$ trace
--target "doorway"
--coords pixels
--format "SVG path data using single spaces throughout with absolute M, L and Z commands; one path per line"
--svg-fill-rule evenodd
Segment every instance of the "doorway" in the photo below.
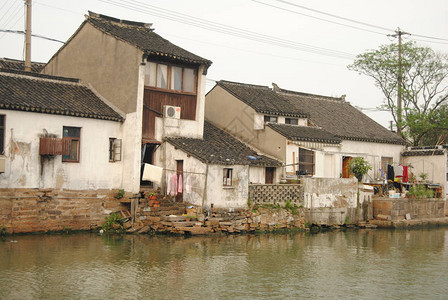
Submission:
M 176 197 L 176 202 L 183 202 L 183 184 L 184 180 L 183 171 L 183 160 L 176 160 L 177 165 L 176 170 L 178 183 L 177 185 L 178 189 Z
M 275 172 L 275 167 L 266 167 L 265 172 L 265 184 L 274 184 Z

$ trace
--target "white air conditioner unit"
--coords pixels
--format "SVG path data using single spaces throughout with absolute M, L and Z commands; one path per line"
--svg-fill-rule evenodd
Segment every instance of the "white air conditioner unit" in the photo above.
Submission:
M 165 105 L 163 108 L 163 114 L 164 118 L 167 118 L 180 119 L 181 109 L 180 107 Z

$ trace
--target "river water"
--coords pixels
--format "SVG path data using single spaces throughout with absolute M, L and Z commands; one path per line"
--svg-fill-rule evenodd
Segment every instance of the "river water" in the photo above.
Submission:
M 0 299 L 339 299 L 448 299 L 448 228 L 426 230 L 395 231 L 385 230 L 362 230 L 341 232 L 245 235 L 212 237 L 182 237 L 125 235 L 121 237 L 90 234 L 10 236 L 0 242 Z

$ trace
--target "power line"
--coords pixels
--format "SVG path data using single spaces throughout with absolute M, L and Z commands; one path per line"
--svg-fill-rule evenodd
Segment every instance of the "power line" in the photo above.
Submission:
M 62 43 L 66 43 L 63 41 L 51 38 L 36 34 L 32 34 L 33 37 L 39 38 L 47 40 Z M 21 34 L 24 35 L 25 33 L 25 31 L 16 30 L 12 30 L 0 29 L 0 32 L 7 33 Z
M 309 15 L 292 10 L 284 8 L 274 5 L 266 3 L 256 0 L 250 0 L 259 4 L 260 4 L 278 9 L 299 15 L 305 16 L 311 18 L 330 23 L 355 29 L 364 31 L 381 35 L 385 35 L 383 33 L 358 27 L 346 24 L 333 21 Z
M 258 33 L 214 22 L 161 8 L 138 1 L 126 1 L 100 0 L 98 1 L 121 7 L 131 10 L 144 13 L 181 23 L 193 26 L 212 31 L 243 38 L 263 43 L 306 52 L 323 55 L 352 60 L 354 55 L 346 52 L 338 51 L 320 47 L 309 45 Z
M 394 29 L 392 29 L 360 21 L 344 17 L 314 9 L 310 8 L 300 5 L 283 0 L 274 0 L 274 1 L 282 3 L 288 5 L 311 11 L 317 13 L 329 16 L 335 18 L 362 25 L 387 31 L 394 31 Z M 412 34 L 414 36 L 424 38 L 433 39 L 443 41 L 448 41 L 448 39 L 436 37 L 428 36 L 424 35 Z

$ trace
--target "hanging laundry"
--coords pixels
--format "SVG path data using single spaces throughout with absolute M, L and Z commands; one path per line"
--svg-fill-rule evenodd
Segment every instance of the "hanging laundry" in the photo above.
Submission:
M 408 170 L 408 166 L 402 166 L 403 168 L 403 175 L 402 182 L 409 182 Z
M 182 174 L 179 174 L 178 179 L 178 185 L 177 192 L 179 193 L 183 193 L 183 178 Z
M 402 177 L 403 175 L 403 166 L 399 165 L 395 165 L 397 166 L 394 166 L 394 169 L 395 177 Z
M 171 187 L 171 177 L 168 173 L 167 171 L 166 174 L 166 195 L 170 195 Z
M 177 194 L 177 183 L 178 177 L 177 179 L 177 174 L 173 174 L 171 177 L 171 186 L 170 195 L 172 196 L 176 196 Z
M 394 181 L 395 176 L 394 169 L 392 165 L 388 165 L 387 170 L 387 179 L 393 181 Z
M 154 165 L 145 163 L 144 165 L 144 169 L 142 179 L 144 181 L 150 181 L 157 184 L 161 184 L 162 180 L 163 168 L 155 166 Z
M 185 189 L 185 193 L 190 194 L 192 192 L 191 179 L 192 175 L 190 174 L 186 176 Z

